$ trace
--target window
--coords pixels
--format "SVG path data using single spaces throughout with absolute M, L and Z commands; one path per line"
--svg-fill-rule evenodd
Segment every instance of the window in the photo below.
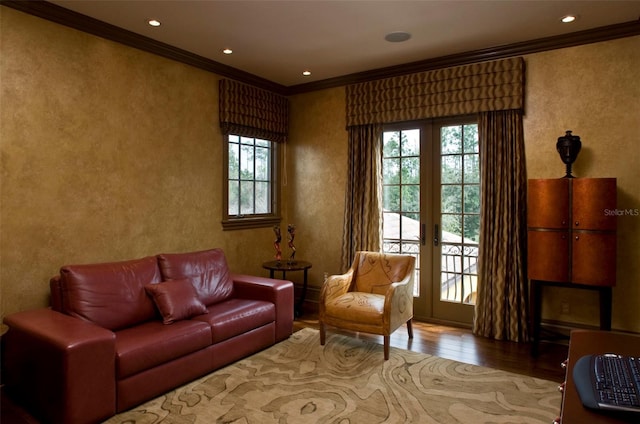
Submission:
M 278 191 L 276 181 L 278 157 L 277 143 L 267 140 L 230 134 L 227 138 L 225 185 L 225 210 L 223 218 L 223 226 L 224 230 L 233 229 L 263 227 L 274 225 L 280 221 L 278 206 Z

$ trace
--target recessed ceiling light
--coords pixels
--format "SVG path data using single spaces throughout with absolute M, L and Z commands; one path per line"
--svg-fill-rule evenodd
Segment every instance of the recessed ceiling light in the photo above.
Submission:
M 149 25 L 155 27 L 159 27 L 161 24 L 161 22 L 155 19 L 150 19 L 148 22 Z
M 311 75 L 311 71 L 309 70 L 304 70 L 302 73 L 303 76 L 309 76 Z
M 227 55 L 232 54 L 233 52 L 233 50 L 229 48 L 226 48 L 222 50 L 223 53 Z
M 401 31 L 396 31 L 394 32 L 389 33 L 385 36 L 385 40 L 389 42 L 403 42 L 408 40 L 411 38 L 411 34 L 407 32 Z
M 564 23 L 569 23 L 574 22 L 577 18 L 577 16 L 573 15 L 566 15 L 561 18 L 561 21 Z

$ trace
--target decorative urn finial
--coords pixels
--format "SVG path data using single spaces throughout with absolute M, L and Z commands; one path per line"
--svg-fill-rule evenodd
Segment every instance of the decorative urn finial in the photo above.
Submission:
M 562 161 L 566 166 L 566 174 L 563 178 L 574 178 L 571 174 L 571 168 L 573 163 L 576 159 L 581 149 L 581 144 L 580 137 L 572 134 L 572 130 L 567 130 L 565 136 L 559 137 L 557 142 L 556 147 Z

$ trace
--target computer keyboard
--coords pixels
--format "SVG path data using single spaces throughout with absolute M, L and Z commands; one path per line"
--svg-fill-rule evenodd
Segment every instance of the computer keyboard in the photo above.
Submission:
M 640 357 L 611 354 L 589 355 L 580 358 L 576 363 L 573 369 L 573 376 L 577 391 L 584 406 L 593 409 L 640 414 Z

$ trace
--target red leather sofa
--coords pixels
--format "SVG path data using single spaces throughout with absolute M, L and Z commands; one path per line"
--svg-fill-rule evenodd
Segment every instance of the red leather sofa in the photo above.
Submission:
M 91 423 L 98 422 L 289 337 L 293 328 L 293 284 L 287 281 L 230 273 L 222 249 L 199 252 L 161 255 L 116 263 L 63 266 L 59 275 L 51 279 L 51 308 L 20 312 L 4 317 L 10 331 L 4 336 L 4 383 L 8 394 L 40 420 L 49 423 Z

